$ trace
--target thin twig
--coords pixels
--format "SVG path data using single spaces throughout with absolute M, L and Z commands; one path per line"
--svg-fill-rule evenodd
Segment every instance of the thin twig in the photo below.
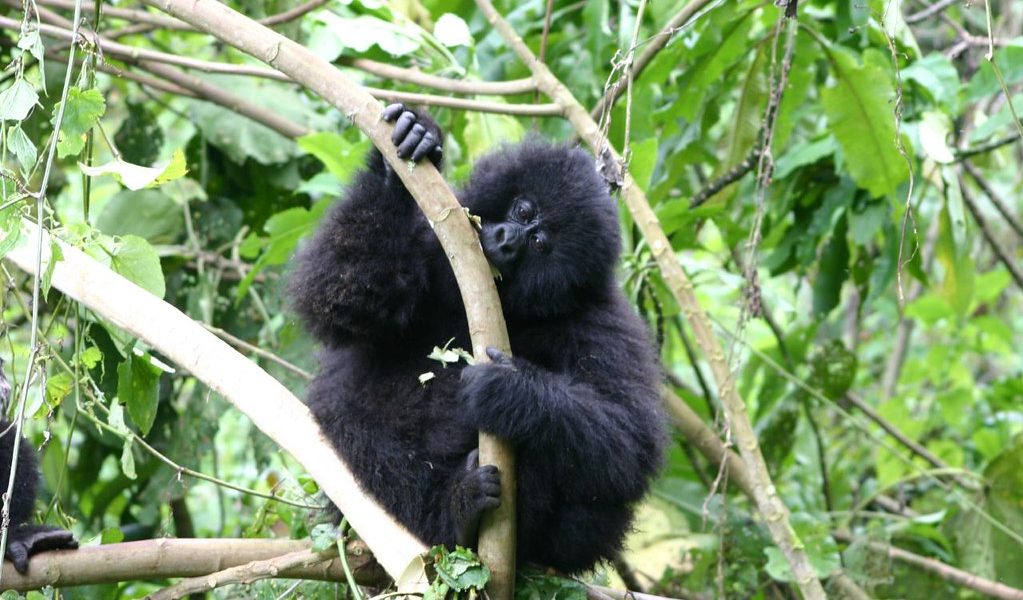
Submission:
M 938 469 L 951 469 L 949 465 L 907 435 L 894 425 L 884 418 L 865 401 L 853 392 L 847 392 L 844 399 L 860 411 L 870 420 L 880 427 L 893 438 L 906 448 Z
M 242 349 L 273 362 L 289 370 L 307 380 L 313 379 L 311 373 L 289 362 L 275 354 L 251 344 L 239 338 L 220 328 L 205 323 L 201 323 L 206 329 L 236 347 Z
M 1005 600 L 1023 600 L 1023 590 L 1016 589 L 965 571 L 931 558 L 921 556 L 887 544 L 851 535 L 847 532 L 833 532 L 833 536 L 838 540 L 848 543 L 863 543 L 873 551 L 885 553 L 891 558 L 919 568 L 935 575 L 946 581 L 968 588 L 988 596 Z
M 982 215 L 971 192 L 967 187 L 965 182 L 960 175 L 959 179 L 961 194 L 964 202 L 985 239 L 996 255 L 1009 272 L 1016 285 L 1023 291 L 1023 268 L 1019 266 L 1019 261 L 1004 248 L 986 220 Z
M 1020 134 L 1012 134 L 1012 135 L 999 139 L 987 142 L 983 144 L 970 148 L 956 150 L 954 153 L 956 160 L 961 161 L 976 155 L 987 153 L 1013 143 L 1021 139 Z
M 964 0 L 939 0 L 939 1 L 916 13 L 906 16 L 904 19 L 907 24 L 916 24 L 940 13 L 957 2 L 961 2 Z
M 1023 224 L 1009 209 L 1006 203 L 978 169 L 967 160 L 962 162 L 962 167 L 978 185 L 1005 220 L 1005 221 L 1015 232 L 1023 240 Z
M 720 176 L 703 187 L 698 193 L 694 195 L 690 201 L 690 209 L 697 208 L 726 187 L 739 180 L 744 176 L 751 171 L 758 160 L 761 152 L 761 147 L 758 146 L 751 149 L 744 159 Z

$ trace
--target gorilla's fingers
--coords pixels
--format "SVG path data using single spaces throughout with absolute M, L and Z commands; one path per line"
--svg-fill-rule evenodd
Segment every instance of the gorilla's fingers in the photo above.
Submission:
M 488 347 L 486 350 L 488 357 L 496 364 L 507 366 L 512 366 L 512 362 L 511 358 L 501 351 L 493 347 Z
M 408 134 L 398 147 L 397 151 L 398 157 L 405 159 L 410 157 L 413 151 L 423 138 L 426 131 L 425 127 L 421 124 L 415 123 Z
M 424 158 L 438 143 L 433 133 L 428 131 L 413 151 L 411 158 L 413 161 L 418 162 Z
M 405 110 L 403 103 L 393 103 L 384 108 L 382 115 L 382 119 L 386 122 L 392 122 L 400 116 Z
M 22 541 L 12 540 L 9 544 L 6 551 L 7 558 L 11 560 L 14 565 L 18 573 L 25 574 L 28 568 L 28 549 Z
M 416 118 L 415 114 L 409 111 L 405 111 L 397 119 L 391 139 L 393 144 L 397 145 L 401 144 L 416 123 Z
M 443 157 L 443 148 L 441 145 L 437 145 L 431 150 L 430 154 L 430 158 L 433 163 L 438 167 Z

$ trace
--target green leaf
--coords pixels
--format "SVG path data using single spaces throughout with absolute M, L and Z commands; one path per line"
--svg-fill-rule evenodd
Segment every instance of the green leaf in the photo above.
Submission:
M 317 552 L 321 552 L 330 548 L 335 545 L 340 536 L 340 534 L 337 527 L 329 523 L 320 523 L 313 527 L 310 533 L 310 536 L 313 542 L 312 549 Z
M 936 162 L 946 164 L 954 162 L 956 158 L 948 144 L 952 124 L 947 115 L 937 111 L 925 111 L 919 126 L 919 135 L 921 150 L 928 156 Z
M 99 120 L 105 111 L 106 105 L 102 93 L 97 89 L 82 90 L 77 87 L 73 87 L 68 90 L 66 105 L 60 126 L 60 135 L 58 141 L 58 158 L 77 155 L 81 152 L 85 144 L 85 135 Z M 54 105 L 50 123 L 55 125 L 57 116 L 60 112 L 61 102 Z
M 347 48 L 358 54 L 366 53 L 374 45 L 395 57 L 408 55 L 418 49 L 422 44 L 422 33 L 420 29 L 411 25 L 403 26 L 369 15 L 362 15 L 355 17 L 343 17 L 328 11 L 318 11 L 314 16 L 313 37 L 331 36 L 335 39 L 334 48 L 339 54 L 341 48 Z M 322 45 L 317 38 L 311 41 L 315 47 Z
M 78 359 L 81 365 L 87 369 L 91 369 L 96 367 L 102 359 L 103 355 L 101 351 L 95 346 L 90 346 L 78 354 Z
M 466 113 L 466 125 L 464 129 L 464 135 L 468 157 L 470 161 L 475 160 L 485 153 L 502 143 L 511 143 L 519 141 L 524 134 L 523 127 L 517 119 L 508 115 L 504 115 L 475 112 Z
M 160 298 L 165 295 L 165 283 L 159 257 L 151 245 L 145 240 L 139 237 L 131 235 L 119 237 L 115 242 L 104 244 L 104 252 L 109 260 L 108 264 L 114 271 Z
M 0 234 L 4 235 L 0 241 L 0 257 L 4 256 L 14 248 L 21 236 L 21 212 L 17 205 L 12 205 L 0 210 Z
M 133 235 L 144 238 L 152 244 L 170 244 L 176 242 L 185 231 L 182 205 L 169 197 L 161 190 L 153 189 L 146 189 L 137 191 L 123 190 L 112 197 L 104 206 L 96 222 L 96 228 L 109 235 L 118 236 Z
M 122 542 L 124 539 L 124 533 L 119 527 L 110 527 L 102 530 L 100 538 L 100 544 L 114 544 Z
M 36 161 L 38 155 L 36 147 L 32 141 L 22 129 L 20 123 L 14 126 L 9 128 L 7 132 L 7 142 L 9 150 L 15 155 L 21 168 L 23 174 L 30 172 Z
M 1001 72 L 1006 84 L 1011 87 L 1017 82 L 1023 80 L 1023 40 L 1017 38 L 1005 46 L 996 50 L 994 56 L 994 60 Z M 981 59 L 979 68 L 966 87 L 966 101 L 972 103 L 994 94 L 1002 94 L 1002 88 L 994 71 L 988 61 Z
M 60 246 L 55 239 L 50 239 L 50 252 L 46 262 L 46 266 L 41 279 L 41 283 L 44 299 L 46 299 L 51 288 L 53 274 L 56 266 L 64 257 Z
M 243 298 L 256 275 L 266 266 L 284 264 L 291 256 L 300 239 L 313 231 L 319 223 L 323 213 L 331 203 L 327 201 L 319 201 L 309 209 L 297 207 L 285 210 L 270 217 L 264 225 L 264 229 L 268 235 L 263 237 L 250 236 L 243 245 L 242 256 L 251 256 L 262 246 L 262 252 L 244 279 L 240 282 L 236 292 L 236 299 Z
M 833 135 L 829 135 L 819 140 L 811 142 L 800 142 L 779 157 L 775 165 L 774 174 L 775 179 L 782 179 L 800 167 L 813 164 L 827 156 L 833 155 L 839 146 Z
M 0 120 L 22 121 L 27 117 L 32 108 L 38 104 L 38 95 L 32 85 L 22 78 L 16 78 L 11 86 L 0 92 Z
M 464 46 L 469 47 L 473 46 L 474 42 L 467 24 L 461 17 L 451 13 L 444 13 L 437 20 L 434 26 L 433 36 L 447 47 Z
M 116 158 L 107 163 L 101 165 L 91 166 L 79 163 L 79 168 L 87 175 L 95 177 L 107 174 L 113 175 L 121 184 L 131 190 L 138 190 L 148 187 L 155 187 L 183 176 L 187 173 L 183 151 L 179 149 L 166 161 L 162 161 L 151 167 L 135 165 Z
M 118 402 L 112 402 L 109 408 L 109 412 L 107 420 L 108 424 L 112 428 L 118 433 L 129 437 L 132 433 L 125 423 L 124 418 L 124 410 L 122 404 Z
M 834 86 L 822 90 L 822 102 L 832 130 L 844 153 L 849 172 L 858 185 L 875 196 L 894 194 L 897 188 L 908 176 L 907 164 L 897 150 L 895 122 L 891 103 L 894 93 L 889 74 L 881 68 L 869 63 L 859 66 L 851 53 L 832 46 L 833 68 L 836 81 Z
M 162 370 L 151 363 L 147 355 L 137 356 L 129 352 L 125 360 L 118 365 L 117 370 L 118 379 L 117 386 L 118 400 L 127 407 L 127 411 L 132 420 L 143 436 L 147 435 L 155 420 L 159 398 L 159 377 Z
M 900 72 L 904 80 L 915 82 L 923 92 L 944 106 L 954 111 L 957 106 L 957 99 L 962 88 L 958 72 L 949 58 L 939 52 L 934 52 L 917 60 Z
M 985 481 L 991 482 L 988 492 L 987 505 L 993 518 L 1018 536 L 1023 534 L 1023 443 L 1017 438 L 1014 444 L 999 457 L 992 461 L 984 473 Z M 1023 546 L 998 527 L 992 529 L 992 548 L 997 580 L 1015 588 L 1023 587 L 1023 574 L 1018 567 L 1023 563 Z
M 842 218 L 825 246 L 820 259 L 817 275 L 813 288 L 813 314 L 819 317 L 825 316 L 838 305 L 840 298 L 842 285 L 849 276 L 849 259 L 850 255 L 846 233 L 846 219 Z
M 945 274 L 938 291 L 958 316 L 965 316 L 972 300 L 974 287 L 974 266 L 970 246 L 965 240 L 958 244 L 954 231 L 962 217 L 951 217 L 953 202 L 947 202 L 941 212 L 941 226 L 935 250 L 935 258 L 942 267 Z
M 134 457 L 132 451 L 133 437 L 129 436 L 124 441 L 120 461 L 122 472 L 128 479 L 135 480 L 137 476 L 136 473 Z
M 65 372 L 61 372 L 46 379 L 45 397 L 46 403 L 49 410 L 53 410 L 60 406 L 61 402 L 74 390 L 74 377 L 69 373 Z
M 631 159 L 629 165 L 629 169 L 635 181 L 639 188 L 645 190 L 649 188 L 657 159 L 658 143 L 657 138 L 651 137 L 631 145 Z
M 365 163 L 365 157 L 371 145 L 368 139 L 354 144 L 350 143 L 341 136 L 332 132 L 318 132 L 305 135 L 296 140 L 299 148 L 319 159 L 330 173 L 343 183 L 348 183 L 356 172 L 360 170 Z

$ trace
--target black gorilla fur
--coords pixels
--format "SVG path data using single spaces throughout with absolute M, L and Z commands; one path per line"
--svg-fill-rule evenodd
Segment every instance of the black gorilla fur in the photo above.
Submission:
M 435 346 L 470 347 L 464 309 L 448 261 L 428 223 L 396 175 L 375 149 L 343 200 L 330 210 L 315 238 L 299 253 L 291 291 L 296 309 L 312 333 L 325 345 L 320 370 L 309 389 L 308 404 L 324 431 L 364 487 L 419 538 L 431 544 L 465 543 L 481 511 L 496 505 L 500 483 L 495 468 L 475 464 L 478 428 L 512 440 L 518 455 L 518 559 L 579 573 L 616 554 L 631 522 L 631 505 L 642 498 L 661 460 L 665 430 L 658 397 L 658 370 L 645 327 L 618 289 L 613 273 L 621 242 L 616 209 L 588 154 L 580 150 L 532 139 L 481 158 L 458 199 L 483 222 L 482 242 L 489 259 L 501 272 L 498 287 L 508 326 L 514 359 L 492 351 L 493 362 L 469 367 L 443 366 L 427 357 Z M 441 132 L 429 118 L 392 104 L 384 118 L 398 121 L 394 138 L 400 156 L 427 157 L 439 164 Z M 437 376 L 422 385 L 417 377 L 430 370 Z M 528 240 L 509 237 L 508 233 L 529 234 Z M 515 208 L 525 199 L 528 209 Z
M 21 438 L 15 481 L 9 514 L 10 520 L 10 529 L 5 555 L 12 562 L 19 573 L 27 573 L 29 556 L 37 553 L 57 549 L 70 549 L 77 548 L 77 543 L 71 532 L 51 526 L 25 524 L 30 520 L 35 500 L 39 474 L 39 470 L 34 450 L 25 440 Z M 0 488 L 5 492 L 8 482 L 16 437 L 14 424 L 0 418 Z M 0 367 L 0 378 L 4 377 Z

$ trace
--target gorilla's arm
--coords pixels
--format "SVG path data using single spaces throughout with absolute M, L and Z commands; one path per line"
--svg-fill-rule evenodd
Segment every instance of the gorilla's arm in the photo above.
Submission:
M 656 376 L 648 366 L 654 364 L 642 333 L 630 331 L 631 314 L 618 331 L 597 329 L 590 323 L 576 325 L 577 361 L 562 370 L 548 370 L 519 357 L 509 358 L 489 349 L 494 362 L 464 369 L 460 394 L 469 424 L 513 441 L 516 445 L 547 458 L 546 467 L 554 470 L 554 477 L 575 500 L 635 501 L 646 492 L 648 479 L 657 471 L 664 441 L 663 418 L 657 403 Z M 591 474 L 580 479 L 579 472 Z M 606 321 L 614 323 L 613 315 Z
M 313 334 L 321 341 L 329 345 L 401 332 L 412 322 L 422 305 L 430 278 L 431 255 L 437 252 L 438 243 L 410 194 L 377 149 L 373 149 L 364 170 L 358 174 L 344 198 L 329 211 L 315 236 L 297 255 L 297 267 L 291 279 L 291 295 L 295 308 Z M 391 105 L 384 112 L 384 120 L 397 121 L 392 139 L 401 157 L 419 160 L 427 156 L 436 164 L 440 164 L 442 134 L 434 122 L 425 115 L 418 115 L 400 105 Z
M 9 514 L 10 518 L 10 533 L 4 556 L 12 562 L 19 573 L 27 573 L 28 561 L 33 554 L 50 550 L 77 548 L 78 544 L 71 532 L 56 527 L 45 525 L 30 525 L 25 523 L 30 519 L 35 499 L 39 472 L 34 450 L 25 440 L 21 440 L 18 458 L 18 465 Z M 13 425 L 5 420 L 0 420 L 0 431 L 5 431 L 0 440 L 0 484 L 6 489 L 16 436 Z

